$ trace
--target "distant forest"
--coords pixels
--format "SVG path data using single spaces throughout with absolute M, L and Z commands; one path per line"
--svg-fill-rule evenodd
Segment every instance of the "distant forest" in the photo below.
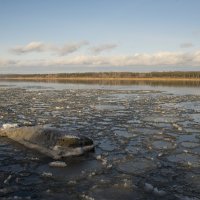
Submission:
M 95 73 L 91 72 L 85 73 L 68 73 L 48 74 L 6 74 L 0 75 L 0 78 L 7 79 L 11 78 L 24 79 L 28 78 L 29 79 L 76 79 L 80 78 L 85 79 L 89 78 L 88 79 L 96 78 L 101 79 L 99 78 L 106 79 L 118 79 L 145 78 L 178 78 L 191 79 L 189 78 L 196 79 L 200 79 L 200 71 L 194 71 L 188 72 L 177 71 L 173 72 L 152 72 L 144 73 L 124 72 L 101 72 Z

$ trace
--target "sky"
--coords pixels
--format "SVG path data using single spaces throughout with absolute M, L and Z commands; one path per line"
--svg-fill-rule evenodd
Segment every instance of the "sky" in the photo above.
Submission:
M 152 71 L 189 71 L 196 70 L 200 72 L 200 0 L 91 0 L 0 0 L 0 74 L 9 73 L 43 73 L 78 72 L 119 71 L 145 72 Z

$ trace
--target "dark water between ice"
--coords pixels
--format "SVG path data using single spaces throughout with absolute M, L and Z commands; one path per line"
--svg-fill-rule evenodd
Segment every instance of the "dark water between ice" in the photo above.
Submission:
M 161 83 L 115 83 L 111 84 L 97 83 L 90 84 L 75 83 L 7 82 L 0 82 L 0 125 L 7 123 L 16 123 L 22 126 L 44 124 L 67 129 L 70 133 L 77 132 L 92 138 L 96 145 L 95 151 L 81 157 L 65 160 L 68 166 L 63 168 L 49 167 L 51 159 L 28 149 L 5 138 L 0 138 L 0 199 L 83 199 L 87 200 L 98 199 L 165 199 L 196 200 L 200 199 L 200 88 L 198 83 L 183 84 Z

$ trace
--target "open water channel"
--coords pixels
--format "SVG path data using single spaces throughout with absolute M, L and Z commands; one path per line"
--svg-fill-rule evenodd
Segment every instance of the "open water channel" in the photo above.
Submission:
M 65 129 L 70 133 L 79 133 L 93 139 L 96 146 L 95 151 L 83 156 L 64 160 L 68 166 L 62 168 L 49 166 L 52 159 L 24 147 L 4 137 L 0 137 L 0 199 L 75 199 L 87 200 L 138 199 L 147 199 L 196 200 L 200 199 L 200 88 L 198 84 L 188 85 L 151 84 L 146 83 L 115 85 L 72 83 L 12 82 L 0 81 L 0 126 L 6 123 L 16 123 L 20 126 L 48 125 L 54 127 Z

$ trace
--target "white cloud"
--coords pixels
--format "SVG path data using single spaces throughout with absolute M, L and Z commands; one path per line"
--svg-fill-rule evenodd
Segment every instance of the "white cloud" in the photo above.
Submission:
M 92 53 L 97 54 L 99 54 L 105 51 L 109 51 L 114 49 L 118 46 L 115 44 L 105 44 L 101 45 L 93 47 L 90 49 Z
M 53 52 L 60 55 L 66 55 L 75 52 L 79 50 L 84 46 L 88 45 L 90 43 L 86 41 L 80 41 L 82 42 L 70 43 L 66 44 L 62 46 L 55 45 L 51 44 L 46 44 L 42 42 L 31 42 L 28 44 L 23 46 L 19 46 L 12 48 L 11 49 L 12 52 L 18 54 L 22 54 L 34 52 Z
M 57 48 L 57 51 L 60 53 L 58 54 L 65 55 L 66 55 L 77 51 L 84 46 L 85 46 L 89 44 L 89 42 L 85 41 L 81 41 L 83 42 L 74 43 L 66 44 L 62 47 L 61 48 Z
M 162 65 L 169 66 L 200 66 L 200 51 L 198 52 L 193 53 L 165 52 L 161 52 L 153 54 L 138 54 L 132 55 L 110 56 L 91 56 L 85 55 L 73 57 L 54 60 L 55 64 L 60 65 L 77 65 L 98 66 L 164 66 Z
M 4 59 L 0 58 L 0 67 L 5 67 L 11 65 L 16 65 L 17 63 L 17 61 L 15 60 L 8 59 Z
M 32 52 L 40 52 L 45 50 L 46 49 L 46 45 L 44 43 L 40 42 L 30 42 L 30 43 L 24 46 L 18 46 L 11 49 L 12 52 L 19 54 L 27 53 Z
M 160 52 L 152 54 L 145 53 L 141 54 L 127 55 L 112 56 L 88 55 L 76 55 L 57 57 L 46 59 L 36 60 L 38 59 L 32 60 L 25 59 L 15 60 L 6 60 L 0 59 L 0 66 L 28 66 L 39 66 L 43 67 L 48 66 L 101 66 L 189 66 L 200 66 L 200 50 L 195 52 L 188 53 L 174 52 Z
M 192 43 L 183 43 L 179 46 L 182 48 L 190 48 L 194 46 Z

